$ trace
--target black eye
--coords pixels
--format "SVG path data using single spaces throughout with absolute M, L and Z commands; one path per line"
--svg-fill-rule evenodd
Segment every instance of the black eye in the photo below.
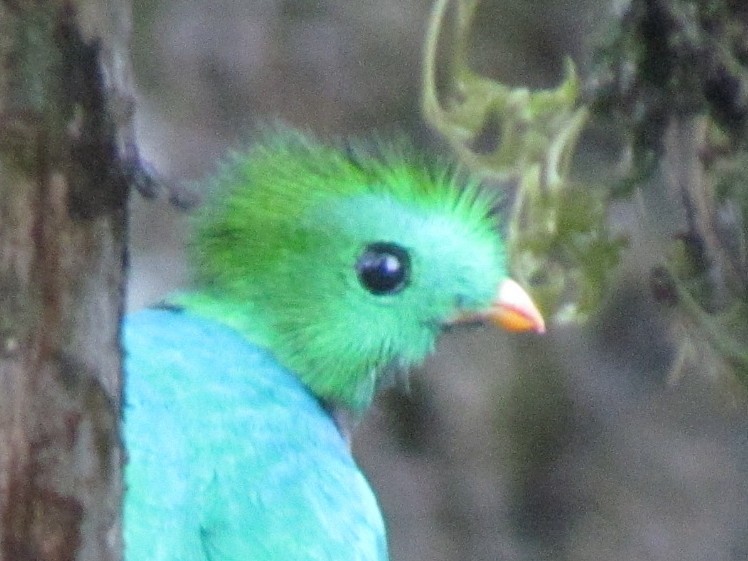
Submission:
M 406 285 L 410 272 L 410 259 L 407 251 L 397 244 L 386 242 L 377 242 L 367 246 L 356 263 L 356 268 L 360 282 L 371 294 L 380 295 L 396 293 Z

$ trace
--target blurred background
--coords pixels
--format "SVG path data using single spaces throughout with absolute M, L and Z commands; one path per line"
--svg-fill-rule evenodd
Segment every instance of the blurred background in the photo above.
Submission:
M 745 401 L 722 382 L 690 367 L 673 379 L 674 341 L 667 310 L 651 298 L 648 282 L 650 268 L 662 261 L 663 243 L 678 230 L 680 215 L 655 176 L 645 196 L 613 207 L 611 219 L 629 239 L 629 248 L 599 312 L 586 326 L 550 326 L 546 337 L 509 335 L 485 328 L 449 334 L 426 365 L 414 373 L 409 393 L 391 391 L 382 395 L 355 435 L 355 454 L 378 495 L 389 526 L 392 561 L 523 560 L 533 561 L 748 560 L 748 426 Z M 135 0 L 133 48 L 138 94 L 138 134 L 144 156 L 165 175 L 199 188 L 228 150 L 248 145 L 257 126 L 278 120 L 328 136 L 404 131 L 426 150 L 446 152 L 444 144 L 424 123 L 419 110 L 422 43 L 432 2 L 424 0 Z M 550 0 L 523 2 L 483 0 L 472 43 L 475 70 L 514 86 L 551 87 L 562 78 L 564 56 L 572 56 L 583 77 L 596 47 L 603 41 L 625 2 Z M 148 201 L 133 196 L 130 309 L 146 306 L 189 281 L 183 250 L 187 229 L 187 216 L 164 201 Z M 618 145 L 613 132 L 597 125 L 586 132 L 576 166 L 579 176 L 603 178 L 615 167 Z

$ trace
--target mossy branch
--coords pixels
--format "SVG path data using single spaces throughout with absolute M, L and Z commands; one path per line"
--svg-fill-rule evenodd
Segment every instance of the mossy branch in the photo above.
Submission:
M 545 90 L 511 87 L 476 74 L 468 65 L 471 28 L 479 0 L 436 0 L 426 38 L 423 78 L 423 109 L 426 119 L 444 136 L 465 164 L 483 174 L 516 184 L 516 194 L 506 227 L 513 276 L 530 287 L 545 313 L 557 321 L 582 321 L 598 308 L 625 243 L 610 232 L 607 209 L 612 198 L 629 196 L 660 171 L 681 204 L 683 219 L 681 232 L 673 232 L 670 242 L 674 250 L 662 257 L 663 266 L 653 270 L 654 296 L 673 306 L 675 314 L 681 358 L 691 354 L 687 348 L 706 349 L 711 356 L 701 364 L 724 364 L 748 386 L 748 266 L 748 141 L 748 11 L 739 3 L 722 0 L 630 0 L 607 44 L 599 52 L 582 101 L 580 82 L 572 63 L 567 61 L 565 78 L 557 89 Z M 597 185 L 582 185 L 571 177 L 571 165 L 580 133 L 590 117 L 617 123 L 613 130 L 627 139 L 630 166 L 626 175 Z M 448 61 L 441 93 L 436 80 L 440 47 Z M 451 13 L 452 43 L 445 49 L 443 31 Z
M 555 89 L 533 90 L 523 87 L 511 87 L 479 75 L 470 68 L 468 61 L 470 32 L 478 4 L 477 0 L 453 1 L 452 20 L 454 28 L 445 91 L 441 102 L 437 85 L 438 50 L 448 18 L 450 0 L 436 0 L 426 38 L 423 74 L 423 110 L 426 118 L 447 140 L 463 162 L 478 173 L 516 184 L 516 195 L 506 230 L 512 273 L 518 280 L 531 288 L 544 313 L 557 321 L 572 322 L 584 320 L 598 305 L 607 276 L 617 262 L 623 242 L 612 235 L 606 228 L 607 194 L 603 189 L 578 184 L 570 177 L 571 164 L 579 136 L 588 119 L 588 109 L 579 103 L 580 83 L 573 62 L 567 58 L 564 81 Z

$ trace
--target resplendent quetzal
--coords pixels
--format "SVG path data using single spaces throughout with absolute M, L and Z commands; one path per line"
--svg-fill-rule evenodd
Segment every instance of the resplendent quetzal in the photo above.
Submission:
M 506 277 L 502 240 L 495 224 L 492 198 L 471 179 L 445 165 L 427 165 L 401 144 L 374 149 L 330 147 L 298 133 L 288 131 L 269 135 L 246 154 L 235 156 L 217 177 L 218 195 L 199 212 L 191 248 L 195 289 L 171 297 L 166 306 L 130 314 L 124 324 L 126 390 L 124 434 L 127 447 L 125 518 L 126 561 L 382 561 L 387 559 L 385 528 L 374 494 L 352 458 L 341 412 L 358 417 L 371 403 L 376 392 L 425 359 L 445 327 L 462 322 L 488 321 L 517 330 L 544 330 L 542 318 L 524 291 Z

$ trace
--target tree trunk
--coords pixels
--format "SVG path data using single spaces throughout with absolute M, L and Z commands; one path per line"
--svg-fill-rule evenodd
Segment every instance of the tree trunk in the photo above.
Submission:
M 105 561 L 121 559 L 120 502 L 122 453 L 118 429 L 121 401 L 119 327 L 123 299 L 128 181 L 132 151 L 132 102 L 128 51 L 130 17 L 128 0 L 0 0 L 0 243 L 0 561 Z

